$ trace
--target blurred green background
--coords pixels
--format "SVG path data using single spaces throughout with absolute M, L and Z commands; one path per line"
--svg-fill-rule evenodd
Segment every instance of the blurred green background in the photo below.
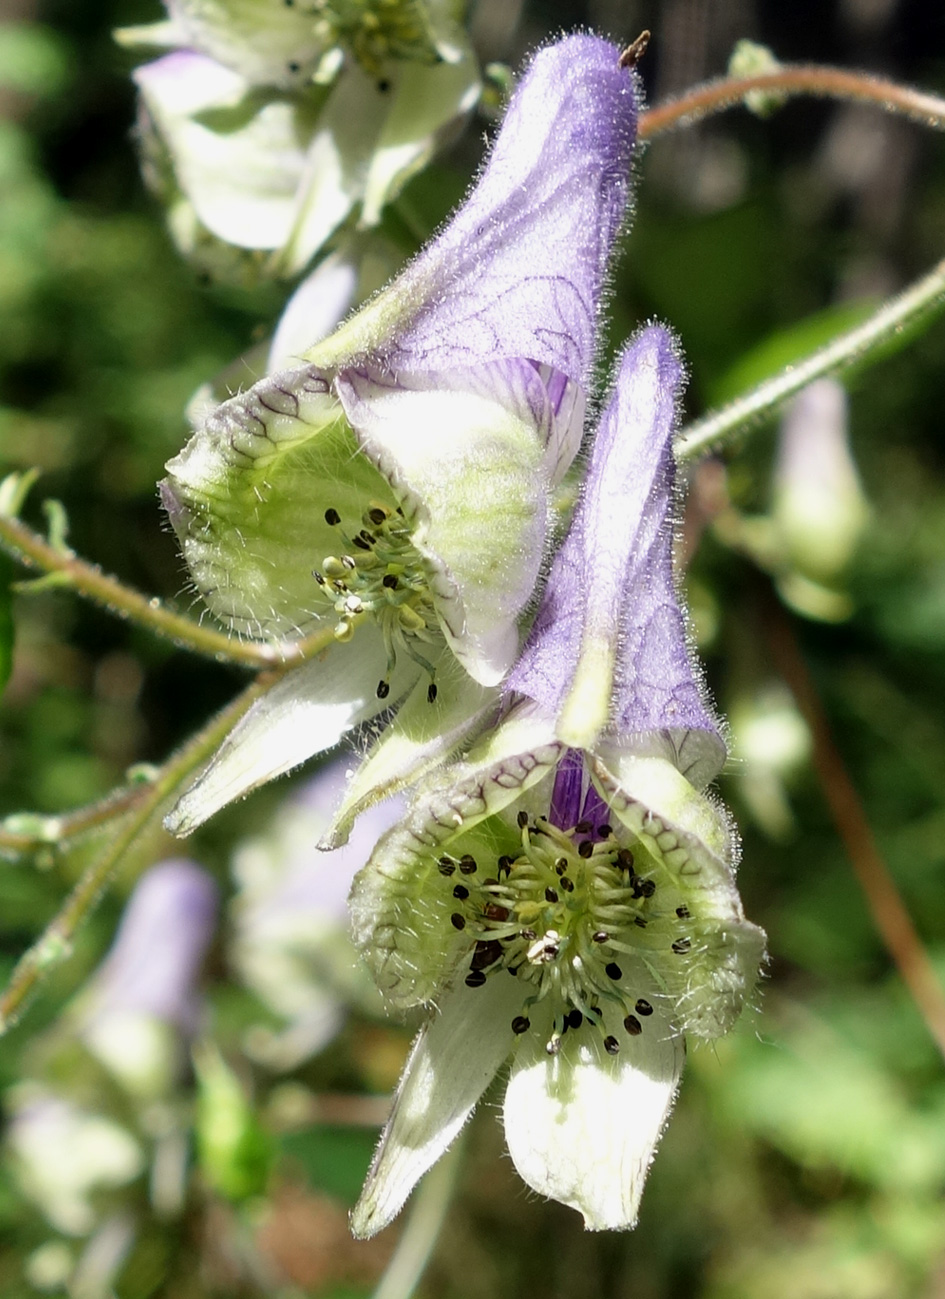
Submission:
M 771 664 L 768 580 L 745 551 L 737 529 L 771 513 L 775 424 L 699 474 L 690 501 L 725 493 L 722 524 L 705 526 L 689 573 L 694 622 L 715 697 L 733 720 L 736 760 L 720 784 L 745 836 L 740 881 L 747 914 L 768 930 L 771 960 L 755 1009 L 728 1040 L 691 1056 L 678 1106 L 649 1179 L 639 1228 L 630 1235 L 587 1236 L 574 1213 L 526 1194 L 505 1155 L 495 1106 L 482 1105 L 463 1148 L 455 1196 L 418 1292 L 432 1299 L 540 1295 L 545 1299 L 894 1299 L 945 1296 L 945 1079 L 940 1055 L 886 954 L 825 807 L 804 730 Z M 159 1099 L 130 1098 L 81 1043 L 73 997 L 105 954 L 140 861 L 129 865 L 0 1053 L 0 1086 L 13 1129 L 27 1079 L 134 1134 L 145 1160 L 89 1190 L 91 1226 L 65 1231 L 27 1178 L 10 1139 L 0 1169 L 0 1295 L 146 1296 L 279 1295 L 353 1299 L 375 1293 L 403 1223 L 366 1245 L 348 1239 L 345 1218 L 371 1156 L 382 1096 L 395 1082 L 410 1033 L 385 1021 L 351 973 L 348 952 L 289 935 L 297 979 L 330 987 L 336 1021 L 319 1048 L 280 1056 L 269 1047 L 287 1019 L 246 972 L 247 879 L 315 843 L 281 806 L 306 773 L 221 814 L 186 850 L 217 878 L 225 903 L 203 970 L 202 1054 Z M 140 589 L 193 606 L 153 485 L 187 433 L 182 411 L 194 390 L 270 333 L 290 285 L 238 290 L 205 283 L 178 258 L 137 172 L 130 55 L 111 42 L 111 28 L 160 17 L 148 0 L 12 0 L 0 29 L 0 471 L 42 469 L 26 516 L 39 526 L 41 498 L 62 500 L 74 549 Z M 945 140 L 876 111 L 806 101 L 762 121 L 741 111 L 651 144 L 639 161 L 636 214 L 613 284 L 610 347 L 654 316 L 676 328 L 691 368 L 685 411 L 692 418 L 804 352 L 945 254 Z M 871 514 L 852 561 L 833 583 L 842 600 L 832 620 L 790 613 L 844 759 L 923 944 L 945 978 L 945 321 L 939 321 L 850 378 L 850 438 Z M 0 709 L 0 814 L 61 812 L 105 795 L 135 762 L 157 762 L 238 689 L 243 674 L 184 653 L 56 589 L 11 595 L 17 654 Z M 642 70 L 651 103 L 723 70 L 736 39 L 766 41 L 781 58 L 862 66 L 945 94 L 945 15 L 939 6 L 892 0 L 586 0 L 480 0 L 469 17 L 479 57 L 512 65 L 549 34 L 588 24 L 619 40 L 654 31 Z M 0 862 L 0 973 L 5 976 L 60 903 L 89 849 Z M 389 209 L 382 234 L 405 259 L 460 198 L 481 155 L 483 117 Z M 155 1163 L 173 1134 L 184 1188 L 173 1204 L 156 1196 Z M 231 1115 L 230 1135 L 216 1136 L 211 1115 Z M 0 587 L 24 575 L 0 558 Z M 153 843 L 153 858 L 180 850 Z

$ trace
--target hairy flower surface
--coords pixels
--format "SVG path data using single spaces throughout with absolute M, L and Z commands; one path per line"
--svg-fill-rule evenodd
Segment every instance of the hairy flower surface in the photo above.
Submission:
M 673 463 L 670 445 L 680 368 L 668 333 L 652 326 L 630 346 L 598 431 L 581 505 L 556 561 L 528 643 L 506 686 L 506 714 L 494 731 L 419 794 L 402 823 L 383 837 L 354 885 L 351 901 L 355 939 L 383 993 L 395 1008 L 426 1004 L 436 1009 L 416 1041 L 353 1222 L 356 1235 L 371 1235 L 392 1219 L 417 1180 L 450 1143 L 507 1057 L 513 1056 L 505 1106 L 506 1138 L 516 1169 L 531 1187 L 581 1211 L 590 1229 L 633 1227 L 646 1173 L 678 1087 L 686 1035 L 711 1040 L 730 1030 L 755 982 L 765 936 L 745 920 L 732 873 L 738 845 L 725 813 L 699 789 L 718 773 L 725 747 L 700 695 L 672 574 Z
M 335 743 L 346 730 L 403 701 L 390 735 L 373 753 L 350 794 L 342 823 L 377 793 L 391 790 L 431 757 L 456 744 L 517 658 L 520 623 L 549 549 L 553 493 L 579 447 L 602 289 L 609 256 L 626 208 L 637 108 L 634 76 L 619 66 L 616 48 L 598 38 L 577 35 L 542 51 L 524 74 L 482 177 L 457 215 L 397 280 L 328 338 L 309 349 L 304 365 L 273 375 L 216 409 L 169 468 L 163 496 L 195 582 L 213 612 L 238 634 L 291 637 L 333 624 L 337 646 L 290 673 L 247 715 L 170 819 L 174 830 L 186 832 L 230 800 Z

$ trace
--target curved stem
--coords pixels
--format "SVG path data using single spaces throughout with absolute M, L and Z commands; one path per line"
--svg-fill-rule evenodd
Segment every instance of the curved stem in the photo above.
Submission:
M 676 445 L 677 460 L 690 460 L 715 450 L 750 425 L 757 424 L 816 378 L 841 370 L 855 363 L 868 353 L 921 320 L 945 309 L 945 263 L 944 259 L 929 272 L 883 305 L 866 321 L 843 334 L 731 402 L 716 412 L 710 412 L 683 429 Z
M 7 987 L 0 997 L 0 1036 L 16 1022 L 29 996 L 43 977 L 69 955 L 72 940 L 79 926 L 95 906 L 105 886 L 127 852 L 147 829 L 165 801 L 177 791 L 191 773 L 210 756 L 244 713 L 272 685 L 272 675 L 267 673 L 260 676 L 205 727 L 170 758 L 134 804 L 126 822 L 101 855 L 87 868 L 58 913 L 38 940 L 17 963 Z
M 57 548 L 16 518 L 0 513 L 0 547 L 25 566 L 41 569 L 44 573 L 61 575 L 65 585 L 116 614 L 173 641 L 180 646 L 215 658 L 255 668 L 264 668 L 294 664 L 323 651 L 334 642 L 333 626 L 329 626 L 296 641 L 260 642 L 240 639 L 201 624 L 169 609 L 158 598 L 148 598 L 66 549 Z
M 689 126 L 706 117 L 742 103 L 751 91 L 788 95 L 808 95 L 871 104 L 935 129 L 945 130 L 945 100 L 878 77 L 826 66 L 812 65 L 786 65 L 774 71 L 749 77 L 724 78 L 695 87 L 678 97 L 644 112 L 640 118 L 638 133 L 639 139 L 650 139 L 673 130 Z

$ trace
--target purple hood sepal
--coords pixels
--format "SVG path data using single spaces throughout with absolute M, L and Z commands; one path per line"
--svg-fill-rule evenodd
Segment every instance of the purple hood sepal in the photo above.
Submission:
M 401 329 L 378 347 L 372 359 L 396 373 L 446 370 L 508 359 L 525 359 L 552 367 L 576 382 L 587 384 L 594 359 L 598 309 L 612 247 L 627 209 L 640 94 L 636 75 L 620 67 L 618 47 L 591 35 L 573 35 L 539 52 L 522 77 L 480 179 L 452 221 L 402 275 L 397 288 L 419 302 Z
M 138 882 L 126 906 L 114 944 L 93 979 L 94 993 L 90 1019 L 118 1011 L 131 1011 L 159 1018 L 187 1033 L 194 1031 L 201 1011 L 197 985 L 200 969 L 214 933 L 219 900 L 218 887 L 210 874 L 188 859 L 169 859 L 149 869 Z
M 624 352 L 615 387 L 604 409 L 591 453 L 584 490 L 567 537 L 555 559 L 536 621 L 521 657 L 508 680 L 506 689 L 529 697 L 558 718 L 572 686 L 582 652 L 589 638 L 613 646 L 614 668 L 608 724 L 599 738 L 602 745 L 668 757 L 697 788 L 715 778 L 725 761 L 725 748 L 717 723 L 704 702 L 700 677 L 690 652 L 686 625 L 673 573 L 673 540 L 676 500 L 672 436 L 683 369 L 671 334 L 659 325 L 643 330 Z

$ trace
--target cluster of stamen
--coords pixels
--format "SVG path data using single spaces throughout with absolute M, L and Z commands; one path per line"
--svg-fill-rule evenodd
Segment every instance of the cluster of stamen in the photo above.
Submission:
M 435 668 L 418 647 L 418 643 L 435 644 L 439 634 L 428 581 L 420 555 L 412 543 L 410 528 L 402 512 L 374 502 L 361 517 L 362 529 L 352 536 L 344 530 L 339 512 L 332 507 L 325 511 L 325 522 L 337 529 L 346 549 L 340 556 L 328 555 L 312 574 L 339 617 L 333 632 L 337 641 L 350 641 L 359 615 L 373 615 L 381 630 L 387 654 L 387 670 L 377 687 L 377 697 L 384 700 L 390 692 L 390 680 L 399 651 L 408 654 L 430 677 L 427 696 L 431 703 L 436 700 Z
M 439 856 L 438 870 L 451 884 L 455 909 L 449 914 L 452 928 L 468 932 L 474 943 L 466 984 L 472 988 L 483 987 L 492 974 L 506 970 L 528 985 L 521 1012 L 511 1022 L 517 1035 L 530 1030 L 529 1009 L 550 996 L 555 1009 L 552 1033 L 545 1047 L 550 1055 L 558 1054 L 564 1034 L 587 1025 L 602 1035 L 605 1051 L 617 1055 L 621 1042 L 604 1028 L 604 1006 L 618 1006 L 624 1031 L 631 1037 L 639 1036 L 655 1007 L 629 987 L 620 960 L 627 957 L 641 959 L 659 984 L 658 965 L 664 960 L 684 956 L 691 948 L 686 905 L 668 905 L 658 895 L 654 869 L 637 870 L 633 851 L 619 844 L 610 825 L 582 821 L 565 832 L 542 817 L 531 823 L 524 810 L 517 815 L 523 852 L 497 858 L 494 875 L 486 875 L 472 854 Z

